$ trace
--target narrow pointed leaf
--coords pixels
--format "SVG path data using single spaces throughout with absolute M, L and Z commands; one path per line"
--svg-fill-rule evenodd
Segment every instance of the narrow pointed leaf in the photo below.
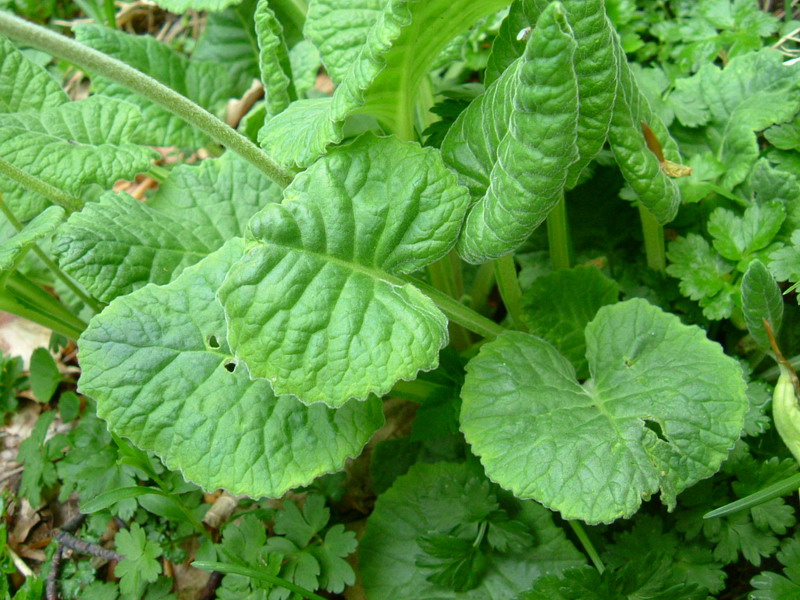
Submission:
M 660 490 L 663 502 L 673 508 L 677 493 L 716 472 L 739 436 L 748 404 L 741 369 L 735 360 L 724 355 L 720 346 L 708 340 L 701 329 L 682 325 L 678 319 L 639 299 L 602 307 L 586 329 L 587 355 L 591 378 L 581 386 L 576 379 L 573 367 L 553 346 L 528 334 L 507 332 L 485 345 L 467 367 L 467 377 L 462 392 L 462 431 L 484 465 L 489 477 L 521 498 L 534 498 L 570 519 L 582 519 L 590 523 L 607 522 L 634 514 L 643 501 Z
M 383 421 L 380 401 L 374 398 L 365 403 L 353 402 L 336 411 L 322 406 L 307 407 L 293 398 L 274 396 L 266 382 L 251 380 L 243 364 L 236 365 L 226 341 L 224 315 L 214 296 L 227 270 L 245 249 L 242 240 L 236 237 L 217 252 L 187 270 L 168 286 L 148 286 L 114 301 L 94 319 L 79 341 L 79 358 L 82 368 L 80 391 L 97 400 L 99 416 L 108 421 L 110 430 L 159 455 L 169 468 L 182 471 L 185 477 L 206 489 L 225 488 L 235 494 L 278 497 L 291 488 L 308 483 L 316 476 L 340 469 L 347 457 L 356 455 Z
M 769 352 L 771 345 L 762 319 L 768 321 L 776 336 L 779 331 L 782 323 L 784 308 L 782 295 L 776 281 L 765 265 L 760 260 L 752 260 L 742 280 L 742 309 L 746 325 L 751 335 L 756 341 L 761 349 Z
M 436 151 L 390 138 L 378 138 L 368 135 L 322 159 L 292 181 L 281 205 L 270 205 L 253 217 L 250 226 L 250 241 L 245 257 L 234 266 L 219 293 L 229 322 L 229 340 L 239 359 L 244 360 L 254 377 L 270 379 L 277 394 L 294 394 L 307 403 L 322 402 L 339 407 L 349 399 L 387 393 L 398 379 L 413 379 L 419 370 L 432 370 L 438 363 L 438 350 L 447 344 L 446 319 L 430 299 L 400 277 L 421 268 L 445 255 L 454 245 L 467 203 L 467 193 L 444 167 Z
M 638 85 L 622 50 L 618 36 L 614 35 L 614 47 L 619 73 L 613 114 L 608 136 L 612 151 L 625 179 L 637 194 L 641 202 L 662 225 L 670 221 L 676 216 L 680 201 L 680 191 L 676 183 L 662 171 L 658 158 L 648 147 L 642 128 L 643 122 L 652 130 L 662 147 L 666 159 L 679 163 L 677 147 L 660 118 L 653 112 Z
M 0 113 L 33 112 L 54 108 L 70 100 L 59 84 L 45 69 L 31 62 L 22 55 L 9 40 L 0 35 Z
M 89 203 L 83 211 L 73 214 L 57 236 L 52 250 L 59 258 L 60 267 L 80 282 L 96 297 L 106 302 L 140 288 L 148 283 L 165 284 L 178 276 L 183 269 L 199 261 L 222 246 L 230 238 L 243 235 L 246 224 L 252 215 L 267 203 L 281 200 L 281 190 L 262 173 L 231 152 L 219 159 L 203 161 L 199 166 L 182 165 L 176 168 L 149 202 L 140 202 L 126 194 L 104 194 L 98 202 Z
M 51 206 L 29 222 L 22 230 L 0 244 L 0 271 L 6 271 L 12 269 L 25 252 L 40 240 L 49 237 L 65 219 L 65 210 L 58 206 Z
M 150 167 L 156 153 L 141 144 L 144 127 L 141 122 L 142 116 L 136 107 L 128 103 L 101 97 L 91 97 L 79 102 L 71 102 L 35 113 L 17 113 L 4 116 L 0 125 L 0 156 L 18 168 L 72 195 L 79 196 L 86 186 L 93 183 L 110 188 L 120 178 L 131 178 Z M 47 203 L 44 199 L 16 183 L 0 178 L 6 200 L 19 220 L 27 220 L 42 210 Z
M 443 155 L 447 164 L 456 170 L 473 195 L 480 198 L 469 212 L 458 248 L 460 255 L 469 262 L 478 263 L 507 254 L 519 246 L 546 217 L 551 208 L 562 198 L 569 166 L 577 160 L 578 102 L 577 80 L 573 65 L 576 45 L 562 5 L 554 2 L 542 13 L 520 59 L 457 119 L 443 143 Z

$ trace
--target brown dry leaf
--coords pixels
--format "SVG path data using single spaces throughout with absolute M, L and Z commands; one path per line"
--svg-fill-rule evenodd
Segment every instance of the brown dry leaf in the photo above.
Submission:
M 0 349 L 5 355 L 22 357 L 25 369 L 29 368 L 30 356 L 37 347 L 48 347 L 51 334 L 50 330 L 30 321 L 8 313 L 0 312 Z

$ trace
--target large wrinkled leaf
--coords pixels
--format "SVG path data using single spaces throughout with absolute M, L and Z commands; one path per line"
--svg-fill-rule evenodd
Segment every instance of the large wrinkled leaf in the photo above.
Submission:
M 236 238 L 164 287 L 149 286 L 114 301 L 99 315 L 95 317 L 79 340 L 81 370 L 80 391 L 98 400 L 98 415 L 107 420 L 112 431 L 159 455 L 169 468 L 181 470 L 185 477 L 207 489 L 223 487 L 235 494 L 278 497 L 290 488 L 307 483 L 320 474 L 340 469 L 347 457 L 356 455 L 383 420 L 380 401 L 374 398 L 365 403 L 353 402 L 335 411 L 321 405 L 308 407 L 293 398 L 274 396 L 266 382 L 251 380 L 243 364 L 235 365 L 226 340 L 224 314 L 214 296 L 226 272 L 244 250 L 243 240 Z
M 255 29 L 259 50 L 259 64 L 261 76 L 265 91 L 267 115 L 271 116 L 283 112 L 296 97 L 291 78 L 291 67 L 288 50 L 283 37 L 283 29 L 269 5 L 267 0 L 259 0 L 255 15 Z
M 14 46 L 9 40 L 0 35 L 0 113 L 31 112 L 49 109 L 68 102 L 68 97 L 56 80 L 44 69 L 26 59 Z
M 614 281 L 607 278 L 595 267 L 581 266 L 571 270 L 561 269 L 536 279 L 524 293 L 521 305 L 521 316 L 530 333 L 541 337 L 555 346 L 575 366 L 579 378 L 585 379 L 588 375 L 588 364 L 585 357 L 586 348 L 584 330 L 602 306 L 615 303 L 619 295 L 619 287 Z
M 229 340 L 237 356 L 247 364 L 253 377 L 270 379 L 277 394 L 296 394 L 303 402 L 340 406 L 352 397 L 363 399 L 371 393 L 385 394 L 398 379 L 413 379 L 419 370 L 431 370 L 438 364 L 438 350 L 447 344 L 446 319 L 430 299 L 400 277 L 421 268 L 445 255 L 454 245 L 467 203 L 467 194 L 444 167 L 436 151 L 390 138 L 376 138 L 368 134 L 347 147 L 332 152 L 297 177 L 285 191 L 284 203 L 267 206 L 250 221 L 248 252 L 233 268 L 219 293 L 229 322 Z
M 347 117 L 357 112 L 373 115 L 391 132 L 407 138 L 414 137 L 408 125 L 413 122 L 419 89 L 427 79 L 432 64 L 449 41 L 482 18 L 503 7 L 507 2 L 503 0 L 476 2 L 469 0 L 388 0 L 383 3 L 383 9 L 370 19 L 370 29 L 358 28 L 357 11 L 350 11 L 351 6 L 367 6 L 363 0 L 354 5 L 350 0 L 322 0 L 314 9 L 320 22 L 312 20 L 313 12 L 309 17 L 305 31 L 322 30 L 328 32 L 333 22 L 341 29 L 336 48 L 361 48 L 354 57 L 345 51 L 334 70 L 347 68 L 332 98 L 326 102 L 309 100 L 295 103 L 280 115 L 266 122 L 259 136 L 259 141 L 271 157 L 284 164 L 305 167 L 325 152 L 328 146 L 341 141 L 344 122 Z M 323 57 L 329 66 L 334 60 L 329 50 Z M 351 17 L 356 28 L 349 29 Z
M 65 210 L 58 206 L 51 206 L 32 220 L 20 231 L 0 244 L 0 271 L 6 271 L 12 269 L 25 252 L 40 240 L 49 237 L 65 219 Z
M 784 65 L 781 53 L 767 49 L 733 58 L 723 70 L 711 63 L 703 66 L 697 74 L 688 79 L 678 81 L 672 98 L 679 103 L 685 98 L 693 98 L 695 103 L 702 102 L 706 110 L 707 120 L 696 125 L 706 124 L 705 137 L 715 156 L 726 167 L 719 183 L 728 190 L 744 181 L 759 155 L 757 133 L 775 124 L 791 120 L 800 108 L 800 65 Z
M 576 380 L 574 368 L 552 345 L 525 333 L 507 332 L 485 345 L 467 367 L 467 377 L 462 392 L 462 431 L 485 467 L 489 477 L 519 497 L 536 499 L 569 519 L 578 518 L 594 524 L 631 516 L 645 499 L 660 490 L 663 502 L 674 508 L 676 495 L 694 483 L 715 473 L 739 436 L 748 404 L 740 367 L 735 360 L 724 355 L 720 346 L 708 340 L 701 329 L 682 325 L 678 318 L 638 299 L 601 308 L 586 329 L 587 353 L 591 378 L 581 386 Z
M 97 202 L 88 204 L 83 211 L 73 214 L 56 238 L 53 249 L 63 269 L 81 283 L 96 297 L 104 301 L 129 293 L 149 283 L 164 284 L 172 280 L 186 267 L 194 264 L 222 246 L 229 238 L 243 235 L 246 223 L 259 209 L 268 203 L 281 200 L 281 190 L 262 173 L 231 152 L 216 160 L 206 160 L 199 166 L 180 165 L 161 186 L 152 200 L 143 203 L 126 194 L 106 194 Z
M 763 319 L 768 321 L 773 331 L 777 336 L 782 323 L 784 308 L 782 295 L 774 278 L 765 265 L 760 260 L 753 260 L 747 270 L 742 281 L 742 306 L 744 318 L 748 329 L 760 347 L 765 350 L 769 350 L 771 346 L 764 324 Z
M 258 45 L 255 30 L 254 16 L 257 0 L 246 0 L 219 12 L 212 12 L 207 15 L 205 28 L 192 55 L 193 60 L 217 62 L 224 65 L 231 81 L 232 93 L 236 98 L 244 93 L 259 76 L 258 55 Z
M 671 221 L 677 213 L 681 201 L 680 191 L 675 182 L 662 171 L 658 158 L 648 147 L 642 128 L 643 122 L 652 130 L 662 147 L 665 159 L 679 163 L 677 146 L 661 119 L 650 107 L 646 98 L 642 93 L 622 50 L 618 36 L 614 35 L 614 46 L 618 68 L 617 87 L 613 114 L 608 136 L 612 151 L 623 175 L 642 203 L 662 225 Z
M 148 169 L 155 154 L 152 150 L 137 143 L 142 141 L 144 127 L 139 109 L 128 103 L 101 97 L 91 97 L 79 102 L 71 102 L 35 113 L 19 113 L 4 115 L 0 124 L 0 155 L 14 166 L 68 193 L 79 196 L 86 186 L 93 183 L 110 188 L 119 178 L 132 178 L 137 174 Z M 42 197 L 5 178 L 0 178 L 5 200 L 9 203 L 18 219 L 27 220 L 42 210 L 47 203 Z
M 76 40 L 120 60 L 144 72 L 213 113 L 221 112 L 232 95 L 231 78 L 224 64 L 206 61 L 189 60 L 184 56 L 151 36 L 134 36 L 112 29 L 95 25 L 82 25 L 74 28 Z M 177 146 L 183 148 L 199 148 L 209 140 L 206 135 L 164 108 L 140 97 L 123 86 L 100 77 L 93 77 L 93 87 L 104 95 L 128 101 L 140 107 L 146 123 L 147 143 L 160 146 Z
M 527 529 L 528 537 L 533 543 L 504 552 L 490 551 L 485 573 L 478 578 L 477 587 L 461 593 L 427 580 L 430 570 L 417 566 L 416 560 L 426 556 L 422 549 L 427 535 L 451 533 L 454 527 L 468 527 L 475 518 L 482 519 L 473 497 L 465 489 L 476 490 L 476 482 L 486 482 L 467 465 L 438 463 L 416 465 L 405 475 L 398 478 L 391 489 L 380 496 L 368 523 L 366 533 L 360 544 L 360 566 L 362 574 L 362 583 L 370 600 L 417 600 L 423 598 L 478 600 L 506 600 L 526 589 L 541 575 L 580 565 L 584 560 L 567 539 L 562 530 L 554 526 L 549 512 L 534 502 L 517 500 L 506 496 L 499 497 L 501 507 L 514 522 L 515 530 Z M 489 537 L 495 525 L 489 523 Z M 495 502 L 499 499 L 492 493 Z
M 534 26 L 542 10 L 546 5 L 544 0 L 515 0 L 511 5 L 508 14 L 504 20 L 492 45 L 491 53 L 488 58 L 483 81 L 487 87 L 500 77 L 504 71 L 522 55 L 526 45 L 519 39 L 520 35 L 526 28 Z
M 578 158 L 578 88 L 573 64 L 576 45 L 562 4 L 550 4 L 541 15 L 528 41 L 524 55 L 457 119 L 442 144 L 445 162 L 459 173 L 474 197 L 480 198 L 469 212 L 458 248 L 460 255 L 470 262 L 478 263 L 507 254 L 517 248 L 546 217 L 552 207 L 562 198 L 569 168 Z

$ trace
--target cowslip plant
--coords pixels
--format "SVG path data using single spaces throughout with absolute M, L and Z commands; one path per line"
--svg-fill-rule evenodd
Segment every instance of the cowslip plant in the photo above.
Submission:
M 427 394 L 436 383 L 420 374 L 445 369 L 439 355 L 450 344 L 467 362 L 457 423 L 474 456 L 463 465 L 418 465 L 381 497 L 365 538 L 365 586 L 374 598 L 417 598 L 443 587 L 451 597 L 511 597 L 547 571 L 579 566 L 580 559 L 541 504 L 569 519 L 597 565 L 601 563 L 577 520 L 596 525 L 631 516 L 656 493 L 671 511 L 679 493 L 717 472 L 742 432 L 750 402 L 741 366 L 702 331 L 638 297 L 619 301 L 620 287 L 589 266 L 558 270 L 521 290 L 512 257 L 545 221 L 554 267 L 570 264 L 569 195 L 599 167 L 616 164 L 639 211 L 648 265 L 664 271 L 664 225 L 676 217 L 683 190 L 668 167 L 681 162 L 677 144 L 643 94 L 601 0 L 515 0 L 488 56 L 486 88 L 454 121 L 439 148 L 422 146 L 421 134 L 430 124 L 436 86 L 430 75 L 447 44 L 508 1 L 313 0 L 301 26 L 336 86 L 332 96 L 306 97 L 285 2 L 252 1 L 253 54 L 234 77 L 258 68 L 265 94 L 258 145 L 217 118 L 237 85 L 217 63 L 180 54 L 156 40 L 94 25 L 77 27 L 74 42 L 0 12 L 0 34 L 72 62 L 90 74 L 94 96 L 71 103 L 50 76 L 3 38 L 0 77 L 0 185 L 10 223 L 21 229 L 5 245 L 3 302 L 79 338 L 80 392 L 93 398 L 111 432 L 160 457 L 166 466 L 206 489 L 225 488 L 236 494 L 275 497 L 343 467 L 384 423 L 380 397 Z M 765 234 L 745 239 L 749 223 L 770 217 L 776 233 L 783 223 L 784 208 L 759 208 L 740 217 L 716 212 L 715 249 L 742 270 L 773 238 Z M 93 315 L 88 325 L 32 283 L 27 253 L 47 241 L 58 262 L 45 265 Z M 495 277 L 510 319 L 502 322 L 470 308 L 485 301 L 490 284 L 481 298 L 467 298 L 465 277 L 479 282 L 486 272 Z M 442 503 L 455 490 L 472 489 L 462 511 L 395 515 L 434 484 L 443 488 L 429 500 Z M 153 172 L 153 146 L 193 150 L 204 144 L 224 155 Z M 147 172 L 163 182 L 145 202 L 108 191 L 114 181 Z M 320 584 L 337 591 L 351 579 L 337 560 L 352 549 L 349 538 L 332 527 L 338 552 L 311 554 L 338 572 Z M 743 138 L 749 157 L 755 129 L 775 123 L 752 118 L 714 145 L 722 163 Z M 736 108 L 701 115 L 710 137 L 740 120 Z M 236 2 L 162 1 L 164 8 L 221 10 Z M 308 561 L 289 530 L 270 550 Z M 704 86 L 706 79 L 726 83 L 732 72 L 704 70 L 685 86 Z M 749 174 L 733 168 L 720 184 L 743 184 Z M 411 564 L 418 569 L 408 581 L 391 576 L 393 568 L 407 574 Z M 692 274 L 672 264 L 671 272 L 686 281 Z M 754 323 L 761 308 L 743 315 Z

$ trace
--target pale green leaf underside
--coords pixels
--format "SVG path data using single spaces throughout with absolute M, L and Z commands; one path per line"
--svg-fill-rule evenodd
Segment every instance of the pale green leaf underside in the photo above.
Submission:
M 207 11 L 221 11 L 230 6 L 239 4 L 242 0 L 157 0 L 156 4 L 165 9 L 174 13 L 182 13 L 188 10 Z
M 551 208 L 562 198 L 569 168 L 578 158 L 578 84 L 573 64 L 576 45 L 562 4 L 550 4 L 541 15 L 521 57 L 477 100 L 458 118 L 443 143 L 443 155 L 446 163 L 456 170 L 475 196 L 481 197 L 470 211 L 458 247 L 459 254 L 469 262 L 478 263 L 502 256 L 516 249 L 546 217 Z
M 151 149 L 139 144 L 142 130 L 139 110 L 132 104 L 102 97 L 91 97 L 79 102 L 71 102 L 35 113 L 19 113 L 4 115 L 0 127 L 0 155 L 15 166 L 68 193 L 79 196 L 86 185 L 94 183 L 110 188 L 118 179 L 127 179 L 149 169 L 155 154 Z M 18 219 L 26 220 L 38 213 L 46 204 L 42 197 L 13 182 L 0 178 L 5 198 L 11 205 Z
M 233 360 L 225 339 L 225 319 L 214 295 L 230 265 L 241 255 L 245 243 L 236 238 L 201 263 L 190 268 L 168 286 L 149 286 L 114 301 L 99 315 L 95 317 L 79 340 L 81 370 L 80 391 L 96 399 L 100 416 L 109 422 L 110 430 L 159 455 L 169 468 L 182 471 L 186 478 L 210 490 L 222 487 L 236 494 L 277 497 L 293 487 L 309 483 L 316 476 L 340 469 L 347 457 L 355 456 L 383 421 L 380 401 L 374 397 L 365 403 L 353 402 L 335 411 L 320 405 L 308 407 L 293 398 L 275 398 L 266 382 L 251 380 L 244 365 L 237 365 L 232 373 L 225 368 Z
M 199 166 L 182 165 L 176 168 L 150 201 L 143 203 L 125 194 L 106 194 L 80 212 L 73 214 L 57 236 L 53 248 L 62 269 L 75 278 L 96 297 L 106 302 L 151 283 L 164 284 L 175 278 L 186 267 L 194 264 L 222 246 L 230 238 L 243 235 L 247 221 L 265 204 L 281 200 L 281 189 L 259 171 L 231 152 L 219 159 L 203 161 Z
M 588 364 L 585 356 L 586 346 L 584 332 L 586 325 L 591 321 L 602 306 L 618 302 L 619 288 L 616 282 L 606 277 L 595 267 L 580 266 L 573 269 L 561 269 L 537 278 L 523 294 L 521 306 L 521 318 L 528 327 L 528 332 L 543 338 L 552 344 L 566 357 L 577 370 L 579 378 L 585 379 L 588 375 Z
M 77 40 L 126 63 L 144 72 L 213 113 L 221 112 L 231 95 L 231 83 L 230 76 L 224 65 L 212 62 L 191 60 L 151 36 L 136 36 L 98 25 L 82 25 L 74 28 Z M 140 97 L 124 87 L 101 77 L 94 77 L 92 81 L 95 89 L 104 95 L 134 103 L 140 108 L 146 123 L 146 143 L 158 146 L 177 146 L 183 148 L 199 148 L 209 140 L 206 135 L 164 108 Z
M 68 102 L 68 97 L 59 84 L 45 69 L 34 64 L 24 57 L 9 40 L 0 35 L 0 113 L 31 112 L 49 109 Z
M 506 600 L 529 588 L 532 581 L 541 575 L 584 564 L 582 557 L 567 539 L 562 530 L 554 526 L 550 513 L 536 503 L 528 501 L 515 501 L 517 511 L 510 516 L 529 527 L 536 540 L 536 546 L 523 552 L 493 553 L 487 571 L 476 588 L 459 593 L 427 581 L 425 572 L 415 565 L 415 560 L 422 552 L 417 539 L 432 532 L 447 533 L 452 526 L 452 519 L 442 520 L 440 511 L 432 509 L 431 505 L 452 507 L 452 515 L 469 514 L 471 509 L 463 492 L 465 487 L 476 475 L 466 464 L 416 464 L 406 475 L 397 479 L 392 488 L 380 496 L 369 520 L 366 533 L 360 544 L 360 564 L 363 585 L 370 600 L 415 600 L 426 598 L 441 600 Z
M 345 119 L 356 112 L 374 115 L 389 131 L 409 139 L 414 136 L 410 126 L 413 121 L 417 93 L 438 54 L 451 39 L 483 17 L 503 7 L 507 0 L 491 0 L 484 2 L 469 0 L 387 0 L 372 20 L 368 31 L 357 27 L 353 30 L 343 29 L 336 42 L 340 48 L 360 49 L 354 57 L 349 50 L 334 60 L 343 73 L 341 82 L 330 99 L 295 102 L 283 113 L 267 122 L 259 135 L 259 141 L 267 153 L 283 164 L 306 167 L 324 153 L 329 145 L 341 142 Z M 349 13 L 351 2 L 329 0 L 323 4 L 326 9 L 336 7 L 336 12 Z M 306 25 L 313 31 L 318 27 L 326 32 L 331 25 L 320 15 L 320 23 Z
M 20 231 L 0 244 L 0 271 L 6 271 L 12 269 L 25 252 L 40 240 L 49 237 L 65 219 L 65 210 L 58 206 L 51 206 L 34 218 Z
M 294 394 L 307 403 L 322 402 L 339 407 L 352 397 L 363 399 L 371 393 L 386 394 L 398 379 L 413 379 L 419 370 L 430 370 L 438 365 L 438 352 L 447 342 L 446 319 L 430 299 L 398 276 L 413 272 L 444 256 L 454 245 L 467 204 L 467 193 L 444 167 L 436 151 L 394 139 L 364 136 L 342 150 L 335 150 L 298 176 L 286 190 L 283 203 L 268 206 L 252 218 L 247 253 L 232 269 L 219 293 L 229 322 L 229 340 L 238 358 L 244 361 L 254 377 L 270 379 L 277 394 Z
M 489 477 L 521 498 L 533 498 L 571 519 L 582 519 L 590 523 L 607 522 L 634 514 L 643 500 L 660 490 L 664 504 L 674 508 L 676 495 L 694 483 L 715 473 L 739 436 L 748 404 L 741 370 L 736 361 L 724 355 L 720 346 L 708 340 L 700 328 L 683 326 L 678 319 L 639 299 L 601 308 L 586 329 L 587 357 L 592 378 L 582 386 L 577 382 L 572 365 L 547 342 L 525 333 L 507 332 L 484 346 L 467 367 L 467 377 L 462 393 L 461 429 L 484 465 Z
M 770 350 L 771 346 L 762 319 L 767 319 L 776 336 L 781 328 L 784 309 L 783 302 L 783 297 L 777 283 L 768 269 L 760 260 L 754 260 L 750 264 L 742 280 L 742 305 L 743 315 L 749 332 L 763 350 Z
M 623 175 L 642 203 L 662 225 L 671 221 L 677 213 L 681 201 L 680 191 L 675 181 L 666 175 L 654 153 L 648 148 L 642 129 L 642 121 L 649 126 L 660 142 L 666 159 L 679 162 L 677 146 L 660 118 L 653 112 L 638 85 L 622 50 L 618 36 L 614 35 L 614 47 L 618 66 L 618 77 L 615 103 L 608 136 L 612 151 Z

